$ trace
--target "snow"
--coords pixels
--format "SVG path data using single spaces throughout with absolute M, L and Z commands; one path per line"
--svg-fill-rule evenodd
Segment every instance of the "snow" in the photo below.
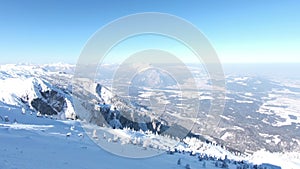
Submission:
M 241 85 L 245 86 L 249 85 L 245 82 L 237 81 L 236 83 Z
M 41 168 L 45 169 L 62 168 L 82 169 L 83 168 L 93 169 L 100 168 L 124 168 L 138 169 L 142 168 L 146 169 L 159 168 L 183 168 L 186 164 L 190 164 L 192 168 L 202 166 L 203 162 L 199 162 L 197 158 L 186 154 L 181 154 L 167 155 L 165 151 L 154 149 L 158 154 L 151 158 L 141 158 L 137 159 L 120 157 L 102 149 L 89 138 L 86 135 L 81 127 L 79 122 L 73 121 L 65 121 L 42 118 L 37 118 L 36 116 L 22 115 L 17 111 L 9 112 L 7 110 L 5 114 L 15 115 L 22 122 L 27 121 L 23 118 L 29 118 L 33 119 L 32 124 L 16 123 L 1 123 L 0 128 L 0 169 L 24 169 Z M 129 144 L 119 144 L 114 138 L 110 138 L 112 142 L 109 142 L 109 133 L 123 137 L 135 138 L 136 142 L 141 142 L 143 137 L 150 139 L 154 141 L 158 139 L 158 143 L 162 143 L 158 136 L 152 135 L 150 136 L 129 130 L 115 130 L 107 128 L 100 128 L 103 132 L 107 132 L 107 139 L 100 137 L 99 132 L 93 133 L 98 135 L 98 139 L 115 146 L 120 145 L 123 147 L 122 151 L 126 151 L 133 153 L 137 147 L 147 153 L 150 149 L 145 149 L 137 145 Z M 206 152 L 212 155 L 224 157 L 226 151 L 218 147 L 214 147 L 211 145 L 206 145 Z M 186 139 L 185 142 L 189 145 L 186 149 L 192 149 L 193 146 L 198 147 L 203 144 L 194 139 Z M 211 161 L 206 161 L 206 169 L 215 168 Z M 182 164 L 177 166 L 177 160 L 181 158 Z M 51 123 L 51 125 L 41 125 L 41 123 Z M 230 165 L 230 168 L 235 168 L 235 165 Z M 95 126 L 90 127 L 95 129 Z M 2 113 L 4 109 L 2 107 Z M 204 152 L 203 150 L 198 152 Z
M 220 115 L 220 117 L 226 120 L 232 120 L 232 119 L 226 116 L 222 115 Z
M 30 77 L 32 78 L 13 78 L 1 79 L 0 82 L 0 93 L 1 93 L 0 97 L 0 101 L 7 104 L 14 105 L 20 105 L 20 98 L 24 98 L 24 97 L 28 96 L 28 101 L 32 101 L 34 98 L 38 97 L 37 94 L 38 87 L 43 91 L 47 89 L 47 87 L 41 80 L 34 78 Z
M 271 135 L 263 133 L 260 133 L 258 134 L 266 139 L 266 143 L 272 143 L 272 142 L 276 144 L 276 146 L 279 142 L 280 144 L 281 138 L 280 140 L 280 135 Z
M 13 106 L 22 107 L 23 114 L 30 113 L 36 113 L 34 108 L 30 104 L 34 99 L 39 98 L 45 101 L 41 94 L 43 92 L 51 90 L 55 90 L 58 94 L 64 96 L 66 104 L 63 112 L 59 112 L 57 117 L 62 119 L 67 118 L 75 118 L 75 112 L 71 101 L 71 97 L 67 95 L 62 91 L 51 85 L 46 79 L 48 77 L 56 72 L 51 72 L 44 67 L 49 67 L 49 65 L 44 66 L 28 65 L 16 65 L 12 64 L 10 65 L 1 65 L 0 68 L 0 102 L 9 106 Z M 71 68 L 72 66 L 69 65 L 57 64 L 61 67 Z M 51 105 L 54 106 L 59 103 L 52 99 Z M 6 76 L 2 76 L 4 71 Z M 57 65 L 53 65 L 53 69 L 54 67 Z
M 135 131 L 128 129 L 121 130 L 102 127 L 86 124 L 85 131 L 82 127 L 83 123 L 78 121 L 64 120 L 57 120 L 44 117 L 38 117 L 28 114 L 22 114 L 22 108 L 9 108 L 6 106 L 0 106 L 0 116 L 9 116 L 10 122 L 7 123 L 0 121 L 0 169 L 24 169 L 41 168 L 45 169 L 64 168 L 80 169 L 85 168 L 93 169 L 99 168 L 118 168 L 123 167 L 135 169 L 146 168 L 183 168 L 186 164 L 190 164 L 192 168 L 202 166 L 204 162 L 199 162 L 196 156 L 189 156 L 189 153 L 183 154 L 177 153 L 173 155 L 166 154 L 166 151 L 179 140 L 174 139 L 149 132 Z M 177 144 L 177 148 L 182 150 L 209 155 L 224 159 L 226 154 L 230 159 L 239 159 L 242 157 L 237 157 L 218 146 L 214 146 L 200 141 L 194 138 L 186 138 L 184 141 Z M 206 168 L 210 169 L 215 168 L 213 161 L 206 161 Z M 135 154 L 138 159 L 128 158 L 119 155 L 127 155 Z M 182 165 L 178 167 L 177 160 L 181 157 Z M 12 119 L 17 119 L 18 123 L 11 123 Z M 140 158 L 146 155 L 151 155 L 151 158 Z M 235 169 L 236 165 L 230 165 L 230 169 Z M 95 135 L 96 137 L 88 137 L 88 135 Z M 105 143 L 108 147 L 102 147 Z
M 272 123 L 271 125 L 276 126 L 281 126 L 290 125 L 293 123 L 300 123 L 300 115 L 298 110 L 300 110 L 300 102 L 299 98 L 295 97 L 293 97 L 288 94 L 294 94 L 296 93 L 290 93 L 289 90 L 273 90 L 272 93 L 268 94 L 268 98 L 263 98 L 266 100 L 260 108 L 259 111 L 260 113 L 270 115 L 275 115 L 281 118 L 285 119 L 285 121 L 276 121 L 276 123 Z M 291 118 L 291 116 L 295 117 L 297 118 Z M 264 122 L 268 123 L 267 121 Z M 286 93 L 284 94 L 281 93 Z
M 239 130 L 244 131 L 244 129 L 238 126 L 233 126 L 232 129 L 235 130 Z
M 273 137 L 272 141 L 276 144 L 277 144 L 281 141 L 280 136 L 281 135 L 277 135 L 273 136 Z
M 249 97 L 253 96 L 253 94 L 249 92 L 245 93 L 245 96 L 251 96 Z
M 223 140 L 228 140 L 226 139 L 230 138 L 234 136 L 231 132 L 227 132 L 221 136 L 222 141 Z
M 201 95 L 203 96 L 200 96 L 199 100 L 213 100 L 213 97 L 209 96 Z
M 236 100 L 237 103 L 243 103 L 252 104 L 253 102 L 254 101 L 244 100 Z
M 45 169 L 62 168 L 82 169 L 85 168 L 91 169 L 102 168 L 129 168 L 133 169 L 162 168 L 168 168 L 179 169 L 188 164 L 193 168 L 202 168 L 204 163 L 207 169 L 211 169 L 216 168 L 213 161 L 208 160 L 198 161 L 197 156 L 190 156 L 189 153 L 176 153 L 173 155 L 168 155 L 166 151 L 175 149 L 196 154 L 206 155 L 223 159 L 227 156 L 231 160 L 245 160 L 257 164 L 268 163 L 281 166 L 285 169 L 293 169 L 300 168 L 300 153 L 272 153 L 264 151 L 255 152 L 253 156 L 236 156 L 227 150 L 221 147 L 203 142 L 195 138 L 186 138 L 181 141 L 175 138 L 171 138 L 167 136 L 161 136 L 151 132 L 135 131 L 128 129 L 115 129 L 96 126 L 80 121 L 65 120 L 64 117 L 74 119 L 75 113 L 73 104 L 81 105 L 80 100 L 65 96 L 66 106 L 59 116 L 65 116 L 59 120 L 49 116 L 36 117 L 33 109 L 20 102 L 20 98 L 28 96 L 29 101 L 40 96 L 38 90 L 46 91 L 51 87 L 45 79 L 38 77 L 45 77 L 59 74 L 64 71 L 66 77 L 72 77 L 72 72 L 75 65 L 56 64 L 52 64 L 40 66 L 32 65 L 12 65 L 0 65 L 0 116 L 9 118 L 9 122 L 0 121 L 0 169 L 30 169 L 41 168 Z M 276 91 L 269 97 L 276 99 L 266 101 L 259 111 L 263 113 L 275 114 L 281 117 L 288 119 L 286 122 L 279 122 L 274 125 L 285 125 L 295 122 L 299 123 L 300 118 L 299 113 L 294 110 L 299 110 L 299 99 L 287 97 L 278 97 L 281 93 L 296 94 L 288 90 Z M 107 88 L 103 87 L 101 91 L 101 95 L 105 102 L 109 103 L 109 101 L 114 95 Z M 260 135 L 266 136 L 273 143 L 277 144 L 281 141 L 279 135 L 264 135 L 262 132 Z M 83 86 L 88 90 L 97 96 L 95 92 L 96 82 L 91 85 Z M 246 77 L 233 79 L 244 86 Z M 85 109 L 79 106 L 77 110 L 80 115 L 86 114 Z M 233 133 L 227 132 L 222 136 L 223 139 L 230 138 Z M 200 100 L 206 99 L 211 100 L 210 96 L 201 95 Z M 238 130 L 244 130 L 240 127 L 234 125 L 231 129 Z M 236 169 L 237 165 L 229 164 L 229 169 Z M 253 101 L 247 101 L 237 100 L 237 102 L 244 103 L 253 103 Z M 267 105 L 283 105 L 286 107 L 271 107 Z M 244 96 L 252 97 L 252 93 L 245 93 Z M 182 165 L 177 165 L 178 159 L 181 159 Z M 181 119 L 189 117 L 182 117 L 177 114 L 173 114 Z M 144 93 L 144 97 L 148 97 L 150 93 Z M 290 115 L 297 117 L 296 119 L 290 119 Z M 230 118 L 224 116 L 223 118 L 230 120 Z M 289 110 L 289 114 L 283 113 Z M 142 157 L 152 157 L 150 158 L 140 158 Z
M 145 92 L 141 92 L 143 93 L 139 94 L 139 97 L 146 98 L 151 98 L 149 97 L 153 96 L 153 92 L 151 91 L 147 91 Z
M 265 137 L 272 137 L 274 135 L 271 135 L 263 133 L 259 133 L 260 136 Z
M 19 129 L 30 130 L 43 130 L 54 127 L 53 125 L 36 125 L 22 124 L 14 123 L 12 124 L 0 124 L 0 127 L 13 129 L 17 129 L 21 130 Z
M 236 77 L 232 79 L 235 81 L 244 81 L 249 79 L 249 77 Z
M 248 158 L 249 161 L 257 164 L 268 163 L 283 167 L 281 168 L 283 169 L 299 169 L 300 167 L 300 153 L 272 153 L 262 150 L 255 152 L 253 155 Z
M 69 100 L 65 98 L 66 103 L 66 107 L 64 111 L 65 113 L 64 112 L 65 117 L 71 119 L 75 119 L 76 114 L 74 113 L 75 111 L 73 106 L 70 100 Z M 63 117 L 62 119 L 64 119 Z

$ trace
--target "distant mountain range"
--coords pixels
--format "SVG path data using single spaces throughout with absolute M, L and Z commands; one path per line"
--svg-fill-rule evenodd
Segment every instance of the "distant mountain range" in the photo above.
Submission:
M 193 136 L 225 146 L 234 151 L 250 153 L 263 149 L 273 152 L 287 152 L 300 151 L 300 106 L 300 81 L 285 79 L 272 79 L 263 76 L 243 75 L 226 75 L 226 103 L 224 111 L 220 117 L 221 120 L 214 132 L 209 135 L 202 135 L 201 129 L 205 124 L 205 120 L 212 99 L 209 79 L 201 71 L 197 71 L 197 66 L 190 67 L 201 89 L 196 91 L 200 96 L 199 100 L 200 104 L 199 116 L 190 132 L 184 123 L 190 123 L 189 118 L 182 110 L 190 108 L 183 102 L 189 102 L 189 98 L 177 98 L 180 91 L 176 86 L 176 81 L 166 73 L 155 69 L 151 69 L 135 76 L 129 84 L 130 96 L 126 98 L 122 97 L 123 93 L 113 93 L 109 87 L 112 81 L 111 76 L 115 69 L 114 65 L 106 65 L 93 82 L 84 78 L 73 84 L 74 65 L 61 64 L 35 65 L 0 65 L 0 105 L 22 107 L 24 111 L 39 115 L 45 115 L 60 119 L 80 119 L 100 126 L 116 124 L 111 122 L 113 118 L 109 119 L 103 110 L 103 105 L 109 105 L 111 113 L 115 108 L 122 114 L 114 119 L 123 127 L 128 127 L 137 130 L 145 130 L 181 137 L 185 135 Z M 152 108 L 154 103 L 159 102 L 166 105 L 164 110 L 159 111 Z M 176 131 L 167 130 L 175 126 Z M 100 76 L 104 71 L 107 76 Z

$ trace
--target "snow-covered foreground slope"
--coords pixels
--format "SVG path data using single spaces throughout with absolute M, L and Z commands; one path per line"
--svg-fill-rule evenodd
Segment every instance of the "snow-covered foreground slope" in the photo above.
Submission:
M 6 122 L 0 121 L 0 169 L 33 169 L 37 168 L 50 169 L 62 168 L 73 169 L 126 168 L 136 169 L 169 168 L 178 169 L 185 168 L 187 163 L 192 168 L 206 168 L 210 169 L 217 168 L 221 168 L 215 166 L 216 160 L 202 158 L 204 159 L 199 162 L 198 155 L 215 156 L 219 158 L 224 158 L 226 154 L 230 159 L 236 159 L 227 164 L 230 169 L 235 169 L 243 164 L 235 163 L 233 161 L 248 160 L 259 164 L 267 162 L 274 164 L 280 164 L 283 169 L 296 169 L 300 166 L 297 160 L 299 161 L 300 155 L 296 153 L 292 156 L 259 152 L 253 156 L 247 157 L 238 157 L 233 155 L 220 147 L 209 144 L 202 143 L 195 139 L 186 139 L 176 147 L 181 153 L 168 154 L 162 147 L 160 150 L 155 148 L 155 144 L 166 148 L 171 139 L 162 137 L 151 133 L 135 132 L 129 129 L 125 130 L 106 128 L 90 125 L 88 126 L 92 131 L 96 130 L 96 133 L 83 130 L 79 121 L 69 121 L 56 120 L 44 117 L 43 118 L 28 114 L 22 114 L 21 109 L 0 105 L 1 118 L 7 116 L 11 122 Z M 116 147 L 122 146 L 123 149 L 133 153 L 138 149 L 141 151 L 156 151 L 158 155 L 150 158 L 131 158 L 121 157 L 104 150 L 94 142 L 101 141 L 106 142 Z M 192 157 L 188 150 L 198 154 Z M 92 138 L 88 137 L 89 134 L 95 135 Z M 146 146 L 142 143 L 148 140 Z M 181 165 L 177 164 L 180 158 Z M 131 141 L 123 143 L 126 139 Z M 14 119 L 18 122 L 13 124 Z M 250 162 L 249 166 L 254 166 Z M 218 162 L 220 167 L 222 163 Z
M 1 122 L 0 125 L 0 169 L 31 169 L 40 168 L 47 169 L 64 168 L 77 169 L 120 168 L 142 169 L 163 168 L 184 168 L 185 164 L 190 164 L 192 168 L 198 168 L 203 165 L 203 162 L 198 162 L 198 158 L 187 154 L 182 154 L 168 155 L 165 153 L 152 158 L 138 159 L 133 159 L 117 156 L 106 151 L 105 151 L 98 146 L 85 134 L 78 121 L 59 121 L 47 118 L 42 118 L 29 115 L 19 115 L 20 113 L 18 109 L 10 109 L 2 106 L 1 108 L 1 116 L 9 116 L 9 118 L 17 119 L 19 123 Z M 207 162 L 206 163 L 207 168 L 213 168 L 213 162 Z M 181 158 L 181 165 L 177 165 L 178 158 Z M 103 132 L 109 132 L 110 129 L 103 129 Z M 115 130 L 115 135 L 118 131 L 120 135 L 121 130 Z M 126 135 L 125 130 L 122 135 Z M 99 137 L 100 140 L 105 138 Z M 124 146 L 129 146 L 125 144 Z
M 197 161 L 197 157 L 191 157 L 187 154 L 183 155 L 184 154 L 167 155 L 164 150 L 152 149 L 157 152 L 158 156 L 152 158 L 138 159 L 133 159 L 121 157 L 104 150 L 94 143 L 95 140 L 91 140 L 84 131 L 79 121 L 66 121 L 56 120 L 44 117 L 38 117 L 34 115 L 26 114 L 22 114 L 21 108 L 8 106 L 2 104 L 0 107 L 0 115 L 3 119 L 8 118 L 9 122 L 0 121 L 0 169 L 7 169 L 16 168 L 25 169 L 44 168 L 42 169 L 65 168 L 80 169 L 85 168 L 89 169 L 98 168 L 119 168 L 124 166 L 127 168 L 178 168 L 184 168 L 177 165 L 177 160 L 182 157 L 182 165 L 188 163 L 192 166 L 201 165 Z M 139 132 L 135 132 L 131 130 L 115 130 L 108 128 L 104 128 L 92 125 L 88 125 L 92 130 L 97 129 L 97 140 L 103 140 L 108 143 L 113 141 L 115 135 L 121 140 L 110 144 L 120 145 L 124 147 L 128 150 L 132 149 L 132 152 L 136 150 L 135 146 L 144 151 L 150 151 L 143 148 L 140 144 L 146 135 Z M 156 141 L 161 145 L 167 145 L 161 137 L 150 133 L 149 138 L 151 137 L 152 143 Z M 129 142 L 125 144 L 120 141 L 126 139 L 133 140 L 141 140 L 134 145 L 130 144 Z M 105 139 L 103 133 L 106 133 Z M 211 165 L 208 162 L 207 166 Z
M 258 164 L 267 163 L 273 164 L 278 166 L 282 166 L 283 169 L 299 169 L 300 167 L 300 153 L 272 153 L 261 150 L 261 151 L 256 152 L 251 156 L 248 157 L 248 161 Z

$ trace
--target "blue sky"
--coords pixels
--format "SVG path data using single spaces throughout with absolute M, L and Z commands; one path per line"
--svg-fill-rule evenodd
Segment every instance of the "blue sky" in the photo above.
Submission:
M 211 0 L 203 1 L 199 0 L 189 1 L 163 0 L 165 1 L 145 0 L 134 0 L 86 1 L 80 0 L 76 1 L 70 0 L 0 0 L 0 52 L 1 58 L 0 63 L 16 63 L 20 62 L 39 63 L 46 63 L 61 62 L 76 63 L 82 49 L 88 39 L 100 28 L 106 24 L 120 17 L 131 14 L 142 12 L 158 12 L 169 13 L 185 19 L 199 28 L 206 36 L 215 48 L 222 63 L 241 62 L 300 62 L 300 1 L 265 0 L 251 0 L 246 1 L 236 0 Z

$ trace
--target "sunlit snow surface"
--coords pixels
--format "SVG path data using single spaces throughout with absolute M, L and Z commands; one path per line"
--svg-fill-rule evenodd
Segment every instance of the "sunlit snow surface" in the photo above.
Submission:
M 97 130 L 96 138 L 89 139 L 78 121 L 63 121 L 47 118 L 43 118 L 28 114 L 22 115 L 20 109 L 10 109 L 4 106 L 0 107 L 1 116 L 9 116 L 9 119 L 16 119 L 18 123 L 5 122 L 0 122 L 0 169 L 26 169 L 41 168 L 45 169 L 62 168 L 82 169 L 105 168 L 119 168 L 123 167 L 135 169 L 146 168 L 184 168 L 187 163 L 193 168 L 203 168 L 204 161 L 200 162 L 196 156 L 190 156 L 189 153 L 176 153 L 172 155 L 167 154 L 164 149 L 168 147 L 168 143 L 171 139 L 144 132 L 135 132 L 131 130 L 117 130 L 90 125 L 89 128 Z M 240 160 L 245 160 L 259 164 L 268 162 L 273 164 L 280 165 L 285 169 L 299 168 L 299 164 L 300 154 L 295 153 L 287 154 L 273 154 L 262 151 L 256 153 L 252 156 L 246 157 L 237 157 L 220 147 L 204 143 L 196 139 L 186 138 L 183 143 L 177 145 L 178 150 L 192 151 L 196 153 L 201 153 L 222 158 L 226 155 L 231 159 Z M 117 156 L 102 149 L 94 142 L 98 140 L 117 146 L 122 146 L 124 151 L 136 151 L 136 146 L 142 151 L 157 151 L 158 155 L 151 158 L 134 159 Z M 205 168 L 216 168 L 213 161 L 205 161 Z M 230 163 L 229 168 L 235 169 L 236 165 Z M 178 158 L 181 158 L 181 165 L 177 165 Z M 147 141 L 147 145 L 143 144 Z M 155 148 L 161 148 L 160 150 Z M 137 142 L 133 141 L 140 140 Z
M 102 128 L 92 125 L 85 126 L 90 131 L 84 131 L 79 121 L 66 121 L 64 117 L 69 116 L 74 112 L 72 105 L 71 100 L 67 99 L 68 109 L 63 112 L 65 113 L 59 121 L 51 117 L 36 117 L 36 113 L 24 107 L 18 98 L 29 95 L 29 101 L 37 97 L 38 92 L 35 92 L 38 86 L 42 90 L 47 90 L 48 86 L 47 82 L 42 81 L 38 76 L 45 78 L 59 75 L 60 78 L 71 78 L 74 65 L 55 64 L 53 65 L 38 66 L 26 65 L 1 65 L 0 70 L 0 115 L 3 119 L 0 119 L 0 169 L 31 169 L 40 168 L 44 169 L 63 168 L 81 169 L 106 168 L 130 168 L 134 169 L 145 168 L 185 168 L 185 164 L 190 164 L 192 168 L 203 168 L 203 162 L 199 162 L 196 156 L 189 156 L 190 153 L 169 155 L 165 153 L 174 140 L 151 133 L 135 132 L 131 130 L 114 130 L 110 128 Z M 195 139 L 186 139 L 176 147 L 180 150 L 191 151 L 195 153 L 201 153 L 222 158 L 226 155 L 231 159 L 240 160 L 245 160 L 251 163 L 268 163 L 280 166 L 284 169 L 295 169 L 300 168 L 300 153 L 270 153 L 266 151 L 259 151 L 248 157 L 237 157 L 218 146 L 207 144 Z M 293 124 L 299 124 L 300 117 L 299 114 L 299 91 L 292 91 L 288 89 L 273 89 L 264 100 L 263 105 L 259 107 L 258 113 L 265 115 L 272 115 L 277 118 L 286 119 L 281 121 L 276 119 L 273 124 L 266 120 L 262 120 L 263 123 L 276 127 L 280 127 Z M 106 151 L 102 148 L 98 146 L 97 142 L 107 143 L 114 147 L 121 148 L 119 151 L 125 151 L 128 153 L 135 153 L 137 149 L 141 152 L 156 152 L 157 156 L 151 158 L 139 159 L 133 159 L 121 157 Z M 256 93 L 252 91 L 238 93 L 239 99 L 235 99 L 229 96 L 225 99 L 231 100 L 240 105 L 248 105 L 257 102 L 257 99 L 253 97 Z M 280 144 L 280 135 L 261 132 L 257 134 L 265 139 L 266 144 Z M 232 125 L 226 128 L 232 130 L 224 133 L 221 137 L 224 140 L 229 140 L 236 131 L 245 132 L 243 126 Z M 250 87 L 247 84 L 248 77 L 233 77 L 227 81 L 235 83 L 241 87 Z M 300 88 L 299 83 L 292 81 L 286 87 Z M 235 119 L 231 116 L 221 115 L 222 120 L 232 121 Z M 206 168 L 215 168 L 213 161 L 206 161 Z M 201 95 L 200 100 L 211 100 L 211 96 Z M 87 135 L 93 136 L 93 130 L 96 130 L 96 137 L 90 139 Z M 146 91 L 140 95 L 144 97 L 150 97 Z M 180 157 L 183 163 L 180 166 L 176 163 Z M 229 168 L 236 169 L 236 165 L 230 163 Z M 9 118 L 10 122 L 4 122 L 5 115 Z M 253 119 L 252 115 L 248 115 L 244 118 Z M 178 114 L 173 115 L 179 118 L 184 118 Z M 256 81 L 257 84 L 261 84 L 261 81 Z M 225 128 L 220 128 L 220 131 L 225 130 Z
M 123 167 L 136 169 L 141 168 L 182 168 L 187 163 L 194 167 L 198 166 L 202 166 L 202 163 L 197 161 L 197 157 L 191 157 L 187 154 L 182 154 L 168 155 L 164 153 L 152 158 L 138 159 L 133 159 L 116 156 L 102 149 L 98 146 L 86 135 L 81 127 L 79 122 L 75 121 L 59 121 L 46 118 L 39 118 L 29 115 L 19 115 L 18 110 L 14 109 L 9 110 L 5 108 L 1 107 L 1 116 L 7 115 L 11 118 L 15 118 L 20 122 L 16 123 L 0 123 L 0 169 L 26 169 L 41 168 L 45 169 L 62 168 L 82 169 L 85 168 L 89 169 L 98 168 L 119 168 Z M 98 139 L 108 142 L 112 138 L 109 133 L 120 137 L 132 139 L 136 138 L 143 139 L 144 135 L 128 130 L 114 130 L 106 128 L 101 128 L 94 126 L 90 126 L 98 129 L 99 133 L 107 133 L 106 138 L 99 135 Z M 115 142 L 114 144 L 119 144 L 128 149 L 132 148 L 133 144 L 124 144 Z M 177 160 L 182 157 L 182 166 L 177 166 Z M 209 153 L 213 153 L 219 148 L 212 148 Z M 214 165 L 207 162 L 207 169 Z M 154 135 L 150 135 L 151 139 L 156 140 Z M 165 144 L 160 139 L 160 144 Z M 154 151 L 163 151 L 157 149 Z M 220 155 L 219 151 L 216 155 Z

